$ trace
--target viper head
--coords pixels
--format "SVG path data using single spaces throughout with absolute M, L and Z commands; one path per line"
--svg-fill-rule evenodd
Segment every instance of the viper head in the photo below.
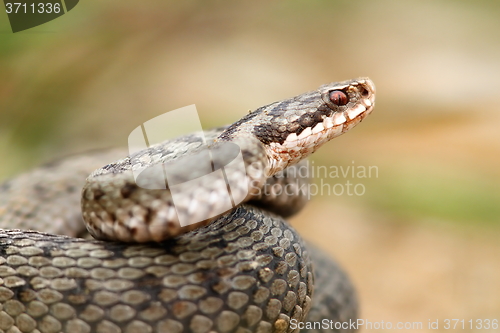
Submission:
M 268 153 L 271 166 L 271 174 L 297 162 L 314 152 L 324 143 L 348 131 L 364 119 L 373 110 L 375 99 L 375 88 L 373 82 L 367 78 L 358 79 L 323 85 L 319 89 L 282 101 L 274 103 L 262 108 L 260 115 L 256 117 L 256 123 L 253 132 L 256 137 L 267 146 Z
M 225 140 L 229 140 L 239 137 L 248 138 L 249 135 L 258 139 L 266 147 L 271 173 L 272 174 L 298 162 L 312 153 L 326 142 L 346 132 L 357 124 L 373 111 L 375 97 L 375 88 L 373 82 L 367 78 L 357 78 L 359 79 L 327 84 L 322 86 L 315 90 L 287 99 L 270 104 L 257 109 L 227 128 L 218 138 Z

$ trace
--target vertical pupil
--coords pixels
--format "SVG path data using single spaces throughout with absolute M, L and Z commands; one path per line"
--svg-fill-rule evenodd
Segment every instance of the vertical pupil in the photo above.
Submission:
M 339 90 L 335 90 L 330 92 L 330 101 L 336 105 L 340 106 L 345 105 L 348 103 L 348 99 L 347 95 L 343 92 Z

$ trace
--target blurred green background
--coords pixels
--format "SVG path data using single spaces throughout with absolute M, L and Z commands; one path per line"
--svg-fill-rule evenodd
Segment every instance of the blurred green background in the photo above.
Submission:
M 39 27 L 12 34 L 6 13 L 0 14 L 0 181 L 51 159 L 96 148 L 126 146 L 128 134 L 140 124 L 160 114 L 195 103 L 205 128 L 233 122 L 251 109 L 313 89 L 324 83 L 369 75 L 378 88 L 375 112 L 349 134 L 334 140 L 312 157 L 316 166 L 377 166 L 379 177 L 323 179 L 325 183 L 363 183 L 365 195 L 316 195 L 307 209 L 291 221 L 299 231 L 337 257 L 351 275 L 359 291 L 362 307 L 361 318 L 373 321 L 423 321 L 425 326 L 429 319 L 491 319 L 500 313 L 500 24 L 500 1 L 338 1 L 328 0 L 298 1 L 152 1 L 81 1 L 70 13 Z

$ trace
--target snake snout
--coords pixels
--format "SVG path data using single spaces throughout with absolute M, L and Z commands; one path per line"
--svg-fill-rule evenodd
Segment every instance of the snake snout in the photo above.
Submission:
M 369 100 L 371 103 L 370 107 L 374 104 L 375 98 L 376 89 L 374 83 L 369 78 L 365 77 L 366 78 L 360 78 L 356 80 L 359 82 L 359 87 L 360 95 L 362 99 Z

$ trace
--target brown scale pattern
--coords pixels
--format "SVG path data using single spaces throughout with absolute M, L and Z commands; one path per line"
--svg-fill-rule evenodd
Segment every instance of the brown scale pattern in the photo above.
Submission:
M 308 254 L 303 242 L 295 231 L 280 218 L 245 205 L 222 217 L 214 224 L 161 244 L 131 245 L 70 238 L 36 232 L 4 231 L 0 233 L 0 330 L 7 332 L 192 332 L 198 333 L 213 332 L 290 332 L 289 325 L 291 319 L 304 320 L 311 306 L 313 277 Z

